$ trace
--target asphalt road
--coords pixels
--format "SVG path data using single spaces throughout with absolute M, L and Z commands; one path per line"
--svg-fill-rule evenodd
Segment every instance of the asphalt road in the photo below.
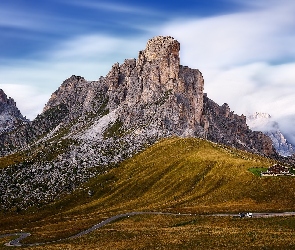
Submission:
M 109 218 L 93 226 L 70 237 L 49 242 L 38 243 L 30 244 L 24 244 L 20 243 L 20 241 L 27 237 L 28 237 L 32 234 L 23 232 L 19 233 L 8 234 L 0 235 L 0 238 L 7 237 L 19 236 L 19 237 L 7 243 L 4 244 L 7 246 L 30 246 L 43 245 L 51 243 L 63 241 L 63 240 L 72 239 L 85 235 L 106 225 L 121 218 L 144 214 L 155 215 L 166 215 L 185 216 L 198 215 L 196 214 L 188 214 L 155 212 L 128 212 L 130 213 L 119 214 Z M 284 212 L 280 213 L 252 213 L 252 218 L 266 218 L 270 217 L 291 216 L 295 216 L 295 212 Z M 229 217 L 227 216 L 235 217 L 239 217 L 239 214 L 229 214 L 223 213 L 225 214 L 217 214 L 205 215 L 208 216 L 212 216 Z

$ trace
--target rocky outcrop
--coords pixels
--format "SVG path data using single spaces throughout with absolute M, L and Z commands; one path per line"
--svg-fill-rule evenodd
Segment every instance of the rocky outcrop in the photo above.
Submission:
M 43 113 L 47 112 L 51 109 L 56 107 L 60 105 L 64 105 L 68 112 L 67 116 L 69 120 L 74 120 L 79 117 L 87 115 L 91 113 L 97 113 L 105 99 L 106 95 L 107 87 L 97 81 L 87 81 L 82 77 L 73 75 L 64 81 L 58 89 L 51 96 L 49 100 L 43 109 Z
M 23 117 L 21 113 L 17 107 L 15 102 L 12 98 L 8 98 L 7 96 L 1 88 L 0 90 L 0 134 L 5 133 L 3 132 L 8 132 L 19 126 L 24 123 L 28 122 L 28 120 L 24 117 Z
M 276 157 L 276 153 L 273 146 L 270 138 L 262 133 L 250 130 L 246 122 L 246 116 L 242 115 L 240 116 L 231 111 L 229 107 L 226 103 L 220 106 L 210 99 L 209 99 L 205 93 L 204 98 L 204 106 L 202 120 L 202 124 L 205 129 L 205 134 L 207 139 L 221 144 L 225 144 L 231 146 L 248 151 L 269 156 L 273 156 Z
M 180 65 L 179 51 L 181 46 L 174 38 L 160 36 L 149 40 L 145 49 L 139 52 L 138 58 L 125 60 L 121 65 L 117 63 L 113 65 L 109 73 L 97 81 L 88 81 L 79 76 L 72 76 L 63 82 L 59 89 L 53 93 L 42 113 L 33 121 L 5 134 L 0 135 L 0 154 L 5 155 L 14 153 L 13 158 L 19 161 L 12 163 L 5 157 L 0 158 L 0 163 L 8 165 L 5 169 L 0 170 L 0 193 L 1 205 L 4 210 L 17 205 L 20 209 L 36 204 L 43 204 L 59 197 L 62 193 L 72 191 L 83 182 L 138 152 L 160 139 L 171 136 L 194 137 L 200 137 L 250 151 L 262 154 L 273 155 L 274 151 L 268 137 L 261 133 L 251 131 L 246 124 L 246 117 L 233 114 L 227 104 L 219 106 L 203 94 L 204 82 L 202 75 L 199 70 Z M 20 182 L 24 185 L 14 185 Z
M 178 42 L 171 37 L 157 37 L 148 41 L 146 50 L 139 52 L 138 60 L 133 59 L 127 60 L 121 65 L 115 64 L 112 69 L 103 81 L 108 86 L 108 90 L 107 94 L 109 99 L 108 106 L 110 111 L 120 108 L 119 119 L 124 120 L 124 124 L 126 128 L 135 127 L 141 124 L 148 124 L 156 126 L 161 130 L 173 131 L 177 136 L 184 134 L 194 136 L 200 125 L 203 102 L 203 90 L 204 82 L 200 71 L 181 66 L 179 63 L 179 52 L 180 46 Z

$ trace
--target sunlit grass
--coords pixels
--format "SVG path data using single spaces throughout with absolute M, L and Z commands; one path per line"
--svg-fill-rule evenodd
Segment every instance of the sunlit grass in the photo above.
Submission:
M 3 168 L 8 167 L 8 166 L 20 163 L 24 161 L 25 157 L 24 153 L 16 153 L 2 157 L 0 157 L 0 169 Z
M 228 217 L 180 216 L 162 215 L 138 215 L 133 217 L 123 219 L 106 226 L 105 227 L 90 234 L 70 241 L 39 247 L 35 247 L 32 249 L 133 249 L 234 249 L 294 249 L 295 245 L 295 240 L 294 236 L 295 230 L 295 217 L 283 218 L 275 218 L 243 219 Z
M 104 174 L 92 179 L 70 195 L 64 197 L 58 201 L 40 209 L 32 208 L 19 214 L 15 213 L 0 214 L 0 234 L 7 232 L 15 232 L 23 230 L 33 234 L 23 242 L 43 242 L 68 237 L 97 223 L 116 214 L 132 211 L 159 211 L 164 212 L 208 214 L 217 212 L 236 213 L 243 211 L 294 211 L 295 197 L 295 178 L 261 178 L 251 173 L 248 169 L 257 168 L 263 169 L 273 165 L 274 161 L 259 156 L 198 139 L 190 139 L 170 138 L 162 141 L 124 162 L 117 167 Z M 175 248 L 181 244 L 181 239 L 177 240 L 173 235 L 180 233 L 180 228 L 184 228 L 187 235 L 193 234 L 190 227 L 197 226 L 175 218 L 174 225 L 185 223 L 184 225 L 165 228 L 160 225 L 159 230 L 155 220 L 155 232 L 150 232 L 166 239 Z M 93 244 L 108 244 L 107 237 L 112 238 L 116 233 L 112 226 L 120 224 L 116 222 L 95 233 L 96 237 L 89 235 L 75 241 L 87 245 L 85 238 L 93 237 L 88 249 L 95 249 Z M 124 231 L 122 236 L 125 240 L 121 246 L 109 245 L 106 249 L 121 249 L 129 244 L 130 232 Z M 233 234 L 223 236 L 229 232 L 223 230 L 219 232 L 226 245 L 230 237 L 237 237 Z M 70 249 L 72 242 L 62 244 L 62 249 Z M 144 229 L 139 232 L 137 237 L 144 241 Z M 200 225 L 211 227 L 212 219 L 206 219 L 206 223 Z M 197 243 L 201 238 L 187 240 Z M 202 240 L 200 247 L 209 245 Z M 142 242 L 144 248 L 149 249 L 147 243 Z M 75 249 L 84 249 L 78 247 L 79 243 L 75 243 Z M 90 189 L 94 195 L 87 195 Z M 202 236 L 208 240 L 208 233 Z M 149 244 L 157 244 L 155 239 Z M 45 247 L 54 249 L 55 245 Z M 163 243 L 162 247 L 168 247 Z M 262 220 L 257 220 L 259 224 Z M 201 220 L 198 216 L 197 221 Z M 252 226 L 248 225 L 250 230 Z

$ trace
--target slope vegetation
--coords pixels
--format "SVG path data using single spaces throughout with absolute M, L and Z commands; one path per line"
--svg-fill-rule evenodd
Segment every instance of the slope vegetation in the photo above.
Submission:
M 204 140 L 171 138 L 160 142 L 132 158 L 126 161 L 117 168 L 101 176 L 89 183 L 84 187 L 92 192 L 93 196 L 90 201 L 72 210 L 78 211 L 82 209 L 104 208 L 110 211 L 127 211 L 135 209 L 180 211 L 197 212 L 238 211 L 242 209 L 261 210 L 269 210 L 292 209 L 294 197 L 293 190 L 295 179 L 291 178 L 260 178 L 252 174 L 248 169 L 266 167 L 274 163 L 268 159 L 259 156 L 212 143 Z M 81 196 L 86 195 L 81 191 L 75 194 L 82 200 Z
M 272 160 L 248 153 L 212 143 L 204 140 L 191 138 L 187 139 L 171 138 L 159 142 L 109 171 L 95 178 L 83 185 L 72 194 L 66 196 L 56 202 L 41 208 L 31 208 L 24 212 L 2 214 L 0 224 L 1 234 L 21 230 L 32 233 L 31 237 L 25 240 L 32 242 L 43 242 L 70 236 L 93 225 L 110 216 L 129 211 L 153 211 L 202 214 L 219 212 L 234 213 L 244 211 L 289 211 L 294 210 L 294 195 L 295 177 L 258 177 L 247 170 L 254 167 L 262 168 L 273 164 Z

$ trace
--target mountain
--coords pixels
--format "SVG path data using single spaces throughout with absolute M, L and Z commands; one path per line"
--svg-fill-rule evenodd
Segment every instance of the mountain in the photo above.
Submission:
M 279 125 L 276 121 L 273 121 L 271 116 L 269 114 L 256 112 L 256 113 L 247 116 L 247 123 L 250 128 L 255 131 L 261 131 L 265 134 L 270 137 L 277 152 L 282 156 L 290 156 L 294 154 L 295 152 L 295 146 L 288 142 L 287 140 L 280 130 Z
M 21 113 L 17 107 L 16 104 L 13 99 L 9 97 L 9 99 L 2 89 L 0 89 L 0 134 L 11 131 L 12 130 L 16 127 L 20 125 L 21 124 L 26 123 L 29 121 L 24 117 L 23 117 Z
M 227 104 L 220 106 L 210 99 L 203 93 L 204 81 L 201 71 L 181 65 L 179 56 L 180 46 L 179 42 L 173 38 L 160 36 L 149 40 L 145 49 L 139 52 L 138 59 L 126 59 L 123 64 L 115 63 L 108 74 L 96 81 L 88 81 L 80 76 L 72 76 L 64 81 L 58 89 L 54 92 L 44 108 L 43 112 L 32 121 L 27 124 L 21 124 L 9 133 L 0 134 L 0 165 L 2 169 L 0 173 L 0 189 L 1 209 L 7 209 L 17 207 L 21 209 L 50 202 L 76 189 L 83 183 L 91 178 L 107 171 L 112 167 L 158 141 L 163 138 L 172 137 L 197 137 L 256 153 L 272 157 L 276 155 L 271 139 L 262 133 L 250 130 L 247 125 L 245 116 L 238 116 L 232 112 Z

